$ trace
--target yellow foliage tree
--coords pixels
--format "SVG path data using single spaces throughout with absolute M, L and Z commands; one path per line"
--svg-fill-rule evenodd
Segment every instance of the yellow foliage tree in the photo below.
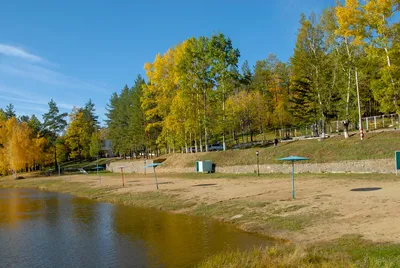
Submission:
M 46 154 L 43 153 L 45 145 L 47 144 L 47 140 L 42 137 L 34 137 L 32 129 L 28 126 L 26 122 L 19 122 L 13 117 L 6 121 L 4 118 L 0 120 L 0 174 L 6 175 L 12 172 L 16 178 L 16 172 L 23 170 L 29 170 L 38 164 L 43 164 L 45 160 Z

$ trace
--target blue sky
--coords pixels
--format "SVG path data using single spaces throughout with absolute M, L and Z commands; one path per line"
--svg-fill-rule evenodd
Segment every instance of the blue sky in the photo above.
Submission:
M 112 93 L 120 90 L 126 84 L 131 85 L 138 74 L 144 75 L 143 67 L 145 62 L 151 62 L 157 53 L 163 53 L 170 47 L 190 37 L 207 36 L 220 32 L 232 38 L 233 45 L 241 51 L 241 63 L 247 59 L 252 66 L 258 60 L 264 59 L 271 53 L 275 53 L 282 61 L 287 61 L 292 54 L 301 13 L 309 14 L 313 11 L 319 13 L 326 7 L 334 5 L 334 0 L 281 0 L 247 1 L 243 0 L 163 1 L 105 1 L 101 0 L 37 1 L 0 0 L 0 107 L 4 108 L 9 103 L 13 103 L 18 114 L 36 114 L 41 120 L 41 115 L 48 110 L 47 102 L 53 97 L 61 111 L 70 112 L 73 106 L 82 107 L 90 97 L 94 102 L 100 118 L 104 119 L 105 107 Z

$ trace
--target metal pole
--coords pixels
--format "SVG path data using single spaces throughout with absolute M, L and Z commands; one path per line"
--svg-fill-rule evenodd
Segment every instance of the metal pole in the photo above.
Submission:
M 295 191 L 294 176 L 294 161 L 292 161 L 292 199 L 295 199 Z
M 157 191 L 159 188 L 158 187 L 158 183 L 156 173 L 155 167 L 153 167 L 154 175 L 156 183 L 156 185 Z
M 259 177 L 259 156 L 257 153 L 257 174 Z
M 58 165 L 58 175 L 61 176 L 60 169 L 60 165 Z

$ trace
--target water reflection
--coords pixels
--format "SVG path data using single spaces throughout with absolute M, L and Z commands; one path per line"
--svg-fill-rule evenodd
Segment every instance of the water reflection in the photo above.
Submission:
M 187 267 L 192 266 L 200 261 L 205 257 L 227 249 L 244 249 L 269 243 L 265 239 L 258 236 L 241 232 L 231 226 L 201 218 L 197 218 L 171 214 L 155 210 L 143 209 L 100 203 L 67 195 L 27 189 L 0 189 L 0 258 L 2 267 L 19 267 L 23 266 L 42 267 L 68 266 L 91 267 Z

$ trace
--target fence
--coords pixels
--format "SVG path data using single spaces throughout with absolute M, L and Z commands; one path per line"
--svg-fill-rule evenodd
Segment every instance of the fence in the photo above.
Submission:
M 394 114 L 389 114 L 387 115 L 383 115 L 366 117 L 362 118 L 362 127 L 364 131 L 370 131 L 387 128 L 394 128 L 398 129 L 400 125 L 400 115 Z M 275 135 L 281 139 L 297 137 L 313 137 L 320 136 L 322 132 L 322 126 L 321 122 L 316 124 L 300 127 L 285 128 L 276 130 Z M 324 132 L 329 135 L 344 132 L 343 121 L 331 121 L 326 123 Z M 358 130 L 358 122 L 350 122 L 348 128 L 349 131 L 353 131 Z

